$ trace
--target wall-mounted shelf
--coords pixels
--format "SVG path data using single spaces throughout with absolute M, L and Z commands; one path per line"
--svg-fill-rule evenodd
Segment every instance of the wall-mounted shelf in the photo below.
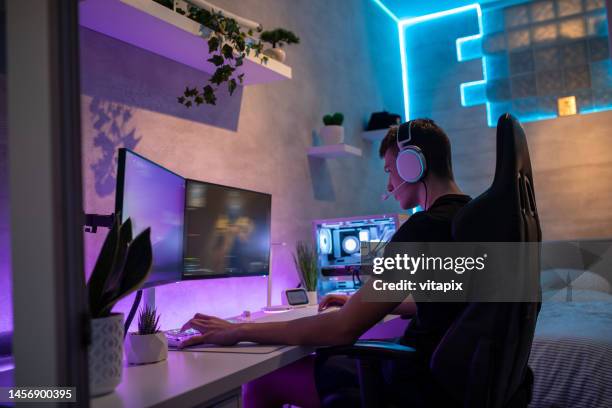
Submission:
M 363 138 L 371 142 L 380 142 L 385 137 L 389 130 L 390 129 L 379 129 L 375 130 L 367 131 L 362 132 L 362 138 Z
M 351 156 L 361 157 L 362 153 L 361 149 L 350 145 L 344 144 L 337 144 L 335 145 L 314 146 L 308 149 L 308 155 L 312 157 L 327 158 L 335 158 Z
M 80 17 L 80 25 L 109 36 L 207 73 L 212 73 L 216 68 L 208 61 L 208 45 L 201 33 L 207 31 L 198 23 L 151 0 L 84 0 L 79 3 Z M 238 73 L 245 73 L 244 85 L 272 82 L 292 78 L 292 68 L 269 58 L 266 64 L 262 64 L 259 58 L 248 55 Z

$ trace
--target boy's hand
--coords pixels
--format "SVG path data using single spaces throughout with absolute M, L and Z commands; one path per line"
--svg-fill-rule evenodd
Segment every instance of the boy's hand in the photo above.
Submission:
M 348 300 L 350 296 L 347 295 L 331 294 L 323 297 L 319 304 L 319 309 L 318 307 L 319 312 L 324 310 L 330 307 L 338 306 L 339 307 L 343 306 Z
M 238 325 L 216 317 L 201 314 L 197 314 L 185 324 L 180 330 L 184 331 L 190 328 L 194 329 L 202 333 L 188 338 L 181 342 L 178 348 L 183 348 L 189 346 L 199 344 L 215 344 L 225 346 L 230 346 L 234 345 L 239 341 L 237 333 L 237 329 Z

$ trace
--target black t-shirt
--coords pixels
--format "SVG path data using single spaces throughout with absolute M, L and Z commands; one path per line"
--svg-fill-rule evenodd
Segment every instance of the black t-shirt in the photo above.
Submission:
M 398 230 L 392 238 L 390 242 L 452 242 L 452 221 L 456 213 L 467 203 L 472 199 L 468 195 L 448 194 L 437 198 L 429 209 L 412 215 Z M 452 323 L 465 307 L 465 303 L 449 303 L 417 302 L 417 312 L 408 326 L 401 340 L 403 344 L 415 347 L 422 356 L 428 360 L 443 336 Z

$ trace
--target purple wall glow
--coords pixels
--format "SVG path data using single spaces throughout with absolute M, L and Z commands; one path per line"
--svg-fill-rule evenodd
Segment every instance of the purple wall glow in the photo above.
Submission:
M 160 322 L 162 329 L 178 328 L 197 312 L 224 317 L 236 316 L 246 310 L 255 311 L 266 305 L 267 277 L 251 277 L 199 280 L 187 281 L 155 287 L 156 304 L 161 315 Z M 100 229 L 98 234 L 85 234 L 87 262 L 86 269 L 88 278 L 95 261 L 99 247 L 97 241 L 105 236 L 106 230 Z M 282 262 L 292 262 L 290 253 L 277 251 L 274 257 L 273 271 L 281 271 L 283 267 Z M 130 295 L 118 303 L 114 308 L 114 312 L 121 312 L 127 315 L 135 296 Z M 294 287 L 297 281 L 280 273 L 274 278 L 275 286 L 286 287 Z M 280 303 L 280 295 L 278 291 L 274 297 L 275 304 Z M 136 318 L 131 327 L 133 331 L 136 326 Z
M 4 75 L 0 73 L 0 332 L 7 331 L 12 331 L 13 327 L 12 296 L 12 285 L 10 253 L 10 225 L 8 171 L 7 154 L 8 148 L 6 115 L 7 117 L 6 94 L 6 79 Z

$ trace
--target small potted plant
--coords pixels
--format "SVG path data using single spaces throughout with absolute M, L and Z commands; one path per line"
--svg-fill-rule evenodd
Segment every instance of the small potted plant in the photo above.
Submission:
M 296 252 L 293 256 L 296 267 L 299 273 L 302 287 L 306 289 L 310 306 L 318 304 L 317 293 L 318 269 L 317 266 L 317 255 L 314 249 L 307 244 L 299 240 L 296 246 Z
M 344 129 L 342 125 L 344 118 L 342 113 L 337 112 L 333 114 L 324 115 L 323 120 L 324 125 L 320 131 L 320 135 L 325 145 L 329 145 L 340 144 L 344 142 Z
M 106 238 L 87 285 L 89 305 L 91 317 L 91 343 L 88 350 L 89 380 L 90 396 L 97 396 L 112 392 L 121 381 L 123 364 L 123 344 L 124 330 L 122 313 L 112 313 L 113 306 L 121 299 L 140 288 L 146 280 L 152 267 L 152 249 L 150 239 L 150 227 L 143 231 L 136 238 L 132 238 L 132 227 L 130 219 L 121 225 L 120 215 L 116 215 L 113 225 Z
M 163 332 L 159 330 L 159 316 L 155 308 L 151 308 L 147 304 L 140 312 L 138 320 L 138 332 L 129 333 L 126 343 L 126 356 L 129 364 L 143 364 L 154 363 L 167 359 L 168 347 L 167 339 Z
M 271 44 L 273 48 L 264 50 L 264 55 L 268 56 L 283 63 L 286 58 L 286 54 L 282 47 L 286 44 L 299 44 L 300 40 L 293 32 L 282 28 L 275 28 L 277 29 L 262 32 L 260 36 L 261 41 Z

